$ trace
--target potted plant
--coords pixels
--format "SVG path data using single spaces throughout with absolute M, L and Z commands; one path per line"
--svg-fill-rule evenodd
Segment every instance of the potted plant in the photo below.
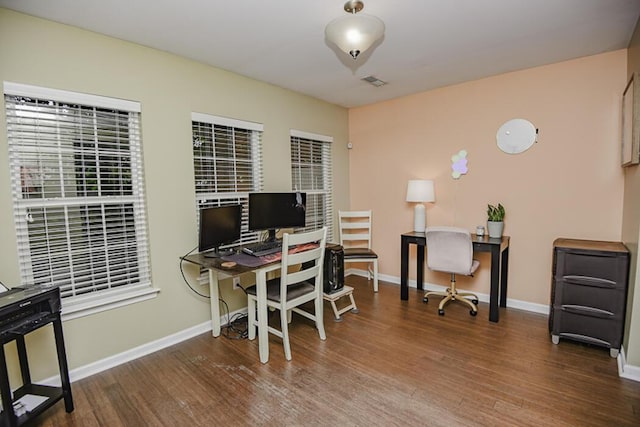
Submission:
M 501 238 L 504 226 L 505 209 L 499 202 L 497 206 L 489 204 L 487 211 L 488 219 L 487 223 L 488 233 L 490 238 Z

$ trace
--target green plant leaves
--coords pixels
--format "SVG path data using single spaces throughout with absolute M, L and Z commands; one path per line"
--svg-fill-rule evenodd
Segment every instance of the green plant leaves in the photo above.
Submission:
M 489 204 L 487 206 L 487 210 L 488 220 L 491 221 L 504 221 L 505 211 L 504 206 L 499 203 L 497 206 Z

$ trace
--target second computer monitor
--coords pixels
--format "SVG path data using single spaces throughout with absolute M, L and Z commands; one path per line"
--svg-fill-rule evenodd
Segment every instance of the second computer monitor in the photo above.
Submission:
M 240 239 L 241 235 L 241 225 L 242 205 L 229 205 L 204 208 L 200 210 L 199 237 L 199 251 L 208 257 L 217 257 L 231 254 L 220 250 L 220 246 L 232 243 Z
M 269 230 L 269 240 L 275 240 L 276 229 L 305 227 L 306 221 L 306 217 L 305 213 L 306 205 L 306 193 L 296 192 L 278 193 L 266 192 L 249 194 L 249 221 L 248 226 L 250 231 L 256 231 Z

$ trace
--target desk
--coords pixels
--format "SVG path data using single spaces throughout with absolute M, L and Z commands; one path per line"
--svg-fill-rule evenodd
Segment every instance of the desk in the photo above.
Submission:
M 257 310 L 257 318 L 259 325 L 266 325 L 258 328 L 259 354 L 261 363 L 267 363 L 269 358 L 268 335 L 268 316 L 266 292 L 266 276 L 267 272 L 277 270 L 281 268 L 281 261 L 276 261 L 256 267 L 248 267 L 238 264 L 232 268 L 224 268 L 221 264 L 225 261 L 219 258 L 208 258 L 199 253 L 184 256 L 183 260 L 200 266 L 208 269 L 209 273 L 210 299 L 212 323 L 212 335 L 217 338 L 221 332 L 219 298 L 219 289 L 218 287 L 219 279 L 236 276 L 249 272 L 253 272 L 256 276 Z
M 489 320 L 493 322 L 499 322 L 499 307 L 506 307 L 509 246 L 510 236 L 504 236 L 500 238 L 490 238 L 486 236 L 478 236 L 471 233 L 474 252 L 491 252 L 491 279 Z M 401 300 L 408 300 L 408 278 L 409 256 L 409 244 L 417 244 L 417 270 L 416 281 L 418 290 L 423 290 L 424 264 L 424 258 L 426 242 L 425 232 L 412 232 L 401 234 Z
M 73 404 L 60 315 L 60 292 L 58 287 L 42 287 L 37 286 L 30 288 L 14 288 L 0 294 L 0 365 L 2 370 L 0 374 L 0 391 L 3 411 L 0 418 L 0 425 L 7 426 L 15 426 L 24 424 L 50 407 L 58 401 L 64 399 L 66 412 L 72 412 L 74 408 Z M 33 384 L 31 379 L 24 336 L 29 333 L 52 322 L 56 347 L 61 383 L 61 387 Z M 16 341 L 16 345 L 22 381 L 22 385 L 12 393 L 7 372 L 4 345 L 12 341 Z M 28 394 L 47 398 L 30 412 L 15 414 L 13 403 Z

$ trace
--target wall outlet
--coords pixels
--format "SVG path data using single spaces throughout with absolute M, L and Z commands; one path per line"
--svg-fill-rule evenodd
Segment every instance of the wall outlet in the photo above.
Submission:
M 241 289 L 240 288 L 240 277 L 236 276 L 232 278 L 233 282 L 233 290 Z

